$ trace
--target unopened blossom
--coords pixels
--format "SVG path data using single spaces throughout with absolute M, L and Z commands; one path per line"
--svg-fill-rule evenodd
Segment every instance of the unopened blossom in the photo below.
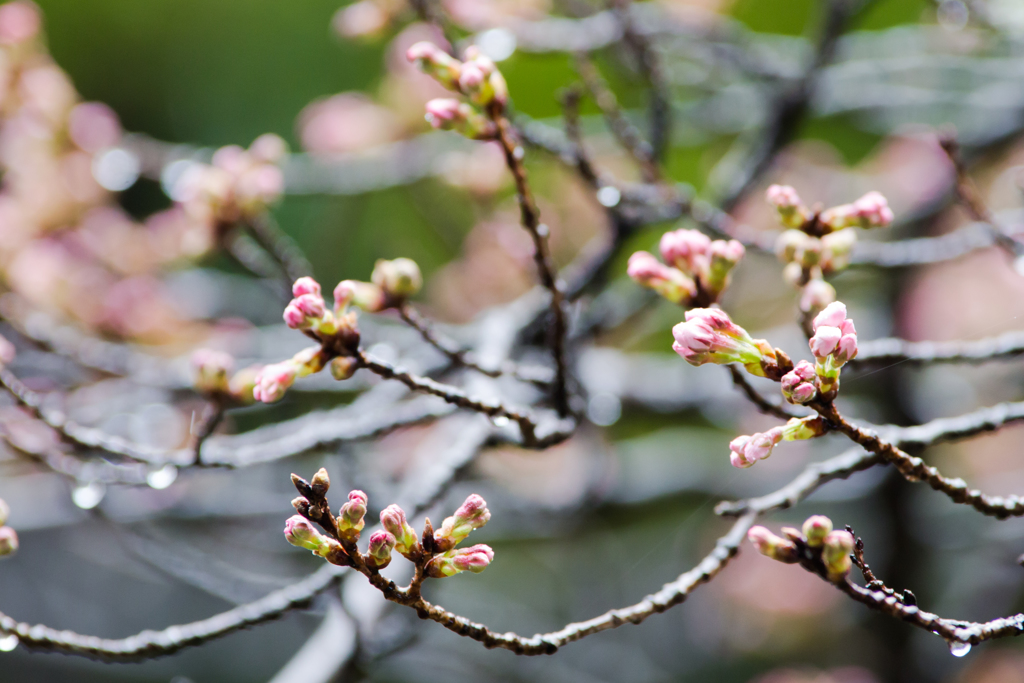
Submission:
M 659 243 L 659 249 L 666 262 L 693 278 L 706 270 L 709 262 L 709 251 L 712 240 L 698 230 L 684 229 L 665 232 Z
M 495 137 L 497 129 L 494 123 L 481 111 L 468 103 L 448 98 L 441 98 L 427 101 L 425 119 L 433 128 L 441 130 L 452 130 L 472 139 L 486 140 Z
M 846 317 L 847 308 L 844 304 L 838 301 L 830 304 L 815 317 L 812 324 L 814 334 L 809 342 L 809 346 L 819 364 L 819 377 L 841 367 L 856 356 L 858 347 L 856 330 L 853 321 Z
M 778 536 L 763 526 L 754 526 L 747 533 L 748 540 L 754 545 L 761 554 L 784 563 L 794 563 L 799 561 L 796 544 L 792 541 Z
M 326 548 L 328 539 L 315 528 L 310 521 L 299 515 L 294 515 L 286 521 L 284 532 L 286 540 L 292 545 L 308 549 L 315 554 L 319 554 Z
M 855 538 L 846 530 L 835 530 L 827 534 L 822 541 L 822 561 L 828 571 L 830 578 L 835 582 L 848 574 L 852 566 L 851 554 L 855 546 Z
M 491 514 L 487 507 L 484 499 L 476 494 L 471 494 L 452 516 L 445 519 L 440 529 L 435 532 L 435 541 L 438 546 L 444 548 L 450 548 L 468 537 L 471 531 L 482 527 L 489 521 Z
M 475 573 L 480 573 L 493 561 L 494 552 L 488 545 L 479 544 L 467 548 L 450 550 L 433 558 L 427 566 L 427 575 L 434 578 L 440 578 L 449 577 L 464 571 Z
M 741 327 L 732 322 L 726 313 L 718 309 L 692 309 L 685 314 L 685 322 L 677 324 L 672 330 L 675 341 L 672 348 L 690 364 L 697 366 L 707 363 L 724 364 L 736 362 L 741 363 L 753 374 L 763 376 L 762 360 L 775 361 L 775 352 L 764 340 L 755 340 Z
M 406 555 L 410 553 L 416 548 L 418 541 L 416 532 L 408 523 L 404 510 L 397 505 L 391 504 L 380 513 L 381 526 L 395 538 L 395 548 L 399 553 Z
M 784 430 L 781 426 L 770 429 L 766 432 L 739 436 L 732 440 L 729 445 L 730 451 L 730 462 L 734 467 L 743 468 L 750 467 L 760 460 L 766 459 L 771 455 L 773 450 L 783 439 Z
M 13 554 L 18 550 L 19 543 L 17 534 L 13 528 L 4 526 L 0 527 L 0 557 Z
M 287 326 L 293 329 L 310 329 L 316 326 L 324 317 L 326 313 L 326 308 L 324 300 L 319 294 L 307 293 L 293 298 L 284 310 L 283 317 Z
M 297 369 L 294 363 L 289 360 L 263 367 L 257 374 L 253 391 L 254 400 L 266 403 L 272 403 L 281 399 L 287 390 L 295 381 L 297 374 Z
M 371 278 L 372 283 L 380 287 L 389 298 L 395 300 L 403 300 L 418 293 L 422 286 L 422 276 L 418 265 L 410 258 L 397 258 L 392 260 L 379 259 L 376 263 Z
M 314 494 L 318 496 L 323 496 L 329 491 L 330 483 L 329 474 L 325 468 L 320 468 L 314 475 L 310 481 L 311 488 Z
M 730 461 L 733 466 L 740 468 L 746 468 L 750 467 L 760 460 L 767 459 L 772 453 L 774 448 L 783 441 L 794 441 L 807 440 L 822 435 L 825 431 L 825 426 L 823 420 L 815 415 L 802 418 L 791 418 L 785 425 L 775 427 L 765 432 L 739 436 L 730 442 Z
M 472 45 L 465 50 L 464 59 L 459 78 L 459 89 L 464 94 L 475 104 L 484 107 L 494 104 L 504 107 L 508 99 L 508 88 L 503 76 L 492 60 L 481 52 L 477 46 Z
M 348 496 L 348 502 L 342 505 L 337 519 L 339 532 L 352 538 L 358 538 L 358 532 L 364 528 L 365 524 L 364 518 L 367 510 L 368 499 L 365 493 L 359 490 L 352 490 Z
M 351 305 L 368 312 L 378 312 L 384 309 L 387 304 L 387 297 L 382 288 L 374 284 L 355 280 L 343 280 L 334 288 L 335 314 L 345 310 L 347 306 Z
M 823 212 L 820 217 L 820 221 L 834 230 L 839 230 L 850 227 L 871 228 L 888 226 L 892 221 L 894 217 L 885 197 L 877 191 L 871 191 L 852 203 L 833 207 Z
M 293 284 L 292 289 L 293 297 L 298 297 L 309 294 L 310 295 L 322 296 L 321 287 L 317 281 L 311 277 L 305 276 L 297 279 Z
M 459 91 L 459 78 L 461 73 L 462 63 L 431 42 L 423 41 L 412 45 L 406 52 L 407 59 L 412 62 L 422 71 L 436 80 L 450 90 Z
M 368 548 L 368 564 L 377 569 L 381 569 L 387 566 L 391 560 L 391 553 L 396 544 L 396 539 L 392 534 L 386 531 L 378 530 L 370 536 Z
M 815 278 L 810 280 L 802 287 L 799 302 L 799 307 L 801 311 L 812 316 L 816 316 L 827 306 L 836 300 L 836 291 L 832 285 L 822 279 Z
M 825 538 L 833 531 L 833 524 L 829 518 L 821 515 L 816 515 L 807 519 L 802 526 L 802 532 L 806 539 L 807 545 L 811 547 L 817 547 L 822 545 Z
M 2 499 L 0 499 L 0 526 L 4 526 L 9 518 L 10 509 L 7 503 Z
M 857 239 L 857 233 L 851 230 L 841 230 L 821 237 L 821 260 L 823 269 L 827 272 L 833 272 L 845 269 L 849 264 L 849 258 Z
M 333 359 L 330 363 L 330 371 L 333 378 L 339 381 L 343 381 L 351 378 L 359 367 L 359 361 L 355 357 L 345 356 L 340 356 Z
M 714 240 L 708 249 L 709 263 L 706 273 L 702 275 L 701 280 L 703 287 L 717 299 L 718 294 L 722 292 L 728 287 L 731 272 L 745 254 L 745 247 L 738 240 Z
M 790 186 L 773 184 L 766 191 L 766 200 L 777 209 L 781 224 L 791 228 L 800 228 L 810 219 L 811 213 L 803 204 L 795 189 Z
M 678 269 L 661 263 L 651 253 L 640 251 L 635 253 L 630 257 L 627 272 L 628 276 L 638 283 L 656 292 L 664 298 L 676 304 L 685 304 L 696 294 L 696 286 L 693 280 Z
M 192 364 L 195 372 L 193 386 L 200 394 L 225 394 L 230 393 L 229 384 L 230 374 L 234 366 L 234 359 L 229 353 L 208 349 L 199 349 L 192 355 Z
M 781 380 L 781 391 L 786 400 L 795 404 L 804 404 L 809 402 L 817 396 L 815 365 L 807 361 L 799 361 L 791 372 L 784 375 Z
M 38 7 L 32 2 L 19 0 L 0 5 L 0 45 L 14 45 L 26 42 L 36 37 L 40 32 L 42 20 Z

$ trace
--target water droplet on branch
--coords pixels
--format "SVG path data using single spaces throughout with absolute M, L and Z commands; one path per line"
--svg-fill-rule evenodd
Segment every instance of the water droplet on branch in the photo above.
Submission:
M 954 657 L 963 657 L 971 651 L 972 647 L 969 643 L 958 641 L 952 641 L 948 643 L 950 652 Z

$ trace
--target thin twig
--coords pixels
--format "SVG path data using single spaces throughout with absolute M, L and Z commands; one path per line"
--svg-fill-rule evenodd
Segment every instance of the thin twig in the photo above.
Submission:
M 889 338 L 866 341 L 858 344 L 858 356 L 851 362 L 856 366 L 871 364 L 891 364 L 908 362 L 916 364 L 941 363 L 980 363 L 997 360 L 1014 358 L 1024 353 L 1024 331 L 1011 331 L 1000 335 L 977 340 L 936 342 L 932 341 L 912 342 L 897 338 Z
M 731 364 L 727 366 L 734 384 L 742 393 L 764 413 L 785 420 L 795 418 L 804 417 L 804 415 L 799 415 L 780 402 L 774 403 L 762 396 L 748 381 L 741 370 Z

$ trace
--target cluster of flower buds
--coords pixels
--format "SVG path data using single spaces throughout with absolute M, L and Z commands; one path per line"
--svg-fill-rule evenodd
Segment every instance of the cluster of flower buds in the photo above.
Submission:
M 193 386 L 198 393 L 211 398 L 223 400 L 227 399 L 244 404 L 251 403 L 254 399 L 253 395 L 259 368 L 249 367 L 234 372 L 235 359 L 225 352 L 208 349 L 199 349 L 192 355 L 192 364 L 194 372 Z
M 360 558 L 370 570 L 379 570 L 389 565 L 394 550 L 418 565 L 426 576 L 436 578 L 448 577 L 466 571 L 479 573 L 489 565 L 495 555 L 488 545 L 480 544 L 465 548 L 457 548 L 458 543 L 466 539 L 472 530 L 483 527 L 491 517 L 486 502 L 478 495 L 472 494 L 453 515 L 446 519 L 439 530 L 434 533 L 427 519 L 421 542 L 416 532 L 409 524 L 403 509 L 391 504 L 380 513 L 381 529 L 370 535 L 367 553 Z M 333 563 L 349 564 L 365 524 L 368 500 L 364 492 L 353 489 L 336 517 L 331 517 L 325 497 L 331 483 L 325 470 L 321 468 L 309 483 L 296 475 L 291 476 L 301 495 L 292 502 L 298 513 L 287 521 L 284 532 L 286 539 L 290 544 L 307 549 Z M 313 525 L 313 521 L 327 528 L 334 527 L 334 538 L 319 532 Z
M 665 265 L 658 261 L 652 254 L 642 251 L 634 253 L 629 260 L 627 273 L 636 282 L 655 291 L 661 296 L 678 305 L 709 305 L 716 302 L 729 283 L 732 270 L 743 256 L 745 252 L 743 245 L 735 240 L 712 240 L 698 230 L 681 229 L 664 233 L 659 246 Z
M 858 349 L 856 332 L 853 321 L 847 318 L 847 310 L 844 304 L 838 301 L 830 304 L 815 317 L 811 325 L 814 333 L 808 343 L 816 361 L 814 369 L 817 377 L 818 389 L 825 398 L 831 398 L 838 388 L 840 371 L 845 363 L 856 357 Z
M 743 468 L 750 467 L 760 460 L 766 459 L 772 454 L 774 447 L 783 441 L 793 441 L 806 440 L 820 436 L 825 433 L 825 424 L 817 415 L 803 418 L 792 418 L 784 425 L 775 427 L 765 432 L 739 436 L 730 442 L 730 462 L 734 467 Z
M 456 131 L 473 139 L 490 139 L 496 135 L 497 130 L 493 115 L 502 112 L 508 100 L 507 84 L 492 60 L 482 54 L 475 45 L 467 48 L 461 61 L 453 57 L 431 42 L 419 42 L 408 48 L 407 58 L 421 70 L 432 77 L 444 87 L 465 96 L 469 102 L 452 99 L 435 99 L 426 104 L 426 120 L 436 128 Z
M 789 229 L 780 234 L 775 243 L 776 254 L 784 265 L 783 278 L 792 285 L 801 288 L 800 309 L 808 321 L 836 299 L 835 290 L 823 280 L 824 276 L 846 268 L 857 237 L 856 232 L 848 229 L 853 227 L 866 228 L 886 227 L 893 221 L 893 214 L 884 196 L 877 192 L 869 192 L 851 204 L 840 205 L 823 211 L 810 209 L 802 203 L 795 189 L 789 186 L 771 185 L 766 193 L 767 201 L 776 208 L 780 223 Z
M 9 508 L 6 502 L 0 498 L 0 557 L 10 555 L 16 552 L 18 548 L 18 537 L 13 528 L 6 526 L 6 522 L 9 515 Z
M 672 348 L 691 365 L 698 366 L 708 363 L 720 364 L 741 363 L 752 375 L 767 376 L 778 371 L 778 360 L 776 352 L 765 340 L 751 338 L 746 330 L 732 322 L 729 316 L 722 310 L 701 308 L 688 310 L 685 315 L 685 321 L 674 326 L 672 332 L 675 340 Z
M 781 529 L 785 538 L 776 535 L 763 526 L 752 527 L 748 532 L 748 540 L 763 554 L 775 560 L 787 563 L 795 563 L 805 559 L 811 561 L 820 560 L 829 579 L 835 582 L 843 580 L 852 568 L 851 554 L 855 547 L 855 539 L 848 530 L 833 530 L 833 524 L 828 517 L 815 515 L 805 521 L 801 530 L 788 527 Z
M 422 274 L 415 261 L 403 257 L 390 260 L 379 259 L 376 263 L 371 275 L 371 283 L 354 280 L 343 280 L 334 291 L 336 306 L 352 305 L 365 311 L 374 313 L 393 308 L 399 308 L 411 297 L 418 293 L 422 287 Z
M 260 368 L 253 379 L 253 399 L 265 403 L 272 403 L 280 400 L 296 379 L 320 372 L 327 364 L 329 359 L 327 354 L 322 347 L 310 347 L 295 354 L 292 358 Z M 332 366 L 332 374 L 334 374 L 333 360 L 331 360 Z M 352 363 L 352 373 L 356 368 Z
M 247 150 L 235 145 L 223 147 L 214 154 L 211 165 L 195 164 L 188 167 L 174 185 L 173 195 L 183 206 L 188 214 L 196 220 L 219 225 L 227 225 L 251 218 L 265 211 L 268 206 L 279 199 L 284 189 L 283 175 L 278 165 L 287 154 L 287 145 L 278 135 L 266 134 L 256 139 Z

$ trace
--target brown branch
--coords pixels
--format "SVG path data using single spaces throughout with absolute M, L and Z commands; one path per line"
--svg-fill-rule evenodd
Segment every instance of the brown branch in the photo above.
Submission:
M 930 341 L 912 342 L 896 338 L 887 338 L 861 342 L 858 346 L 858 356 L 851 362 L 856 366 L 871 364 L 891 364 L 909 362 L 917 364 L 934 363 L 980 363 L 996 360 L 1013 358 L 1024 353 L 1024 331 L 1011 331 L 1000 335 L 977 340 L 937 342 Z
M 761 412 L 786 420 L 793 418 L 805 417 L 792 411 L 784 403 L 774 403 L 762 396 L 749 382 L 741 371 L 733 363 L 727 366 L 734 384 L 750 401 L 756 405 Z
M 255 241 L 273 260 L 277 265 L 286 279 L 289 286 L 298 278 L 312 274 L 312 266 L 297 243 L 274 222 L 271 215 L 265 213 L 246 222 L 244 227 L 248 233 Z
M 557 272 L 551 258 L 548 241 L 549 228 L 540 222 L 540 215 L 531 191 L 522 159 L 524 155 L 523 148 L 515 141 L 510 123 L 496 107 L 491 107 L 490 115 L 497 127 L 498 140 L 502 147 L 507 165 L 515 180 L 522 224 L 532 238 L 534 249 L 534 259 L 542 285 L 550 294 L 550 312 L 552 319 L 550 342 L 555 363 L 554 404 L 560 415 L 565 416 L 569 412 L 568 389 L 568 369 L 565 353 L 565 342 L 568 329 L 564 300 L 563 284 L 557 279 Z

